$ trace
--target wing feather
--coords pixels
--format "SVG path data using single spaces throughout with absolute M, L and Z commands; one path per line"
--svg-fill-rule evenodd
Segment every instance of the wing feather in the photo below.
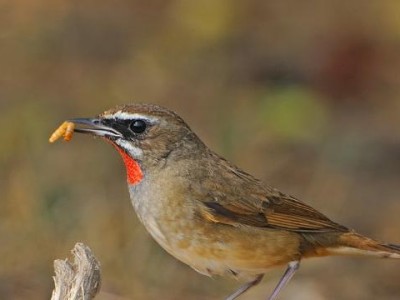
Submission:
M 202 202 L 200 210 L 201 214 L 207 219 L 213 222 L 228 224 L 234 226 L 245 225 L 262 228 L 270 228 L 281 229 L 298 232 L 348 231 L 347 228 L 332 221 L 321 213 L 302 202 L 290 196 L 282 194 L 280 198 L 273 201 L 267 201 L 268 197 L 256 200 L 253 198 L 249 201 L 243 200 L 235 202 L 216 201 Z M 261 203 L 256 204 L 257 200 Z
M 292 196 L 282 193 L 278 190 L 267 186 L 249 174 L 241 170 L 224 159 L 212 152 L 208 152 L 211 157 L 207 162 L 213 162 L 218 161 L 218 171 L 215 171 L 216 164 L 203 164 L 205 172 L 204 179 L 201 185 L 191 185 L 191 194 L 198 199 L 198 211 L 202 217 L 209 221 L 219 223 L 235 226 L 240 226 L 245 225 L 260 228 L 269 228 L 308 233 L 329 232 L 336 231 L 345 232 L 349 231 L 349 229 L 332 221 L 320 212 L 308 205 Z M 225 172 L 220 172 L 222 168 Z

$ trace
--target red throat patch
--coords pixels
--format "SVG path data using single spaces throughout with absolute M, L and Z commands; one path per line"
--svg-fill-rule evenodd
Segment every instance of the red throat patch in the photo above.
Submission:
M 127 181 L 128 183 L 133 185 L 139 183 L 143 178 L 143 174 L 139 164 L 137 162 L 118 146 L 112 143 L 115 148 L 117 149 L 121 156 L 125 165 L 127 174 Z

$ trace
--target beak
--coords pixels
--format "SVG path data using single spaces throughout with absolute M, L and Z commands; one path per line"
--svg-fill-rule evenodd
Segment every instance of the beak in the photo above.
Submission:
M 74 123 L 74 124 L 79 126 L 74 129 L 74 132 L 89 134 L 95 135 L 95 136 L 118 138 L 122 138 L 123 136 L 122 134 L 113 128 L 104 124 L 101 119 L 95 118 L 77 118 L 68 120 L 70 122 Z

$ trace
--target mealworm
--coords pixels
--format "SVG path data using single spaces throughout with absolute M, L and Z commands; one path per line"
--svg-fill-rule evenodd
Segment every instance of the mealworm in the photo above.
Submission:
M 72 138 L 75 126 L 75 124 L 71 122 L 66 121 L 60 125 L 52 134 L 49 139 L 49 142 L 52 143 L 59 139 L 59 138 L 63 137 L 65 141 L 70 141 Z

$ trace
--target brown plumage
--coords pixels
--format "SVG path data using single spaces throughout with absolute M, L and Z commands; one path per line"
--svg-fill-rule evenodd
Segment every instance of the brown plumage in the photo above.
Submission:
M 269 299 L 275 299 L 282 288 L 290 279 L 299 266 L 299 260 L 307 257 L 331 255 L 362 255 L 395 258 L 400 258 L 400 247 L 386 244 L 364 237 L 345 227 L 332 221 L 320 212 L 301 201 L 266 185 L 208 149 L 204 144 L 179 116 L 172 111 L 153 105 L 133 104 L 114 108 L 105 112 L 95 119 L 79 119 L 69 120 L 77 125 L 76 132 L 89 133 L 101 136 L 113 144 L 123 156 L 127 171 L 129 188 L 132 203 L 139 218 L 152 236 L 166 251 L 203 274 L 210 275 L 230 275 L 247 278 L 251 280 L 226 299 L 234 299 L 260 281 L 267 269 L 273 266 L 288 264 L 287 270 Z

